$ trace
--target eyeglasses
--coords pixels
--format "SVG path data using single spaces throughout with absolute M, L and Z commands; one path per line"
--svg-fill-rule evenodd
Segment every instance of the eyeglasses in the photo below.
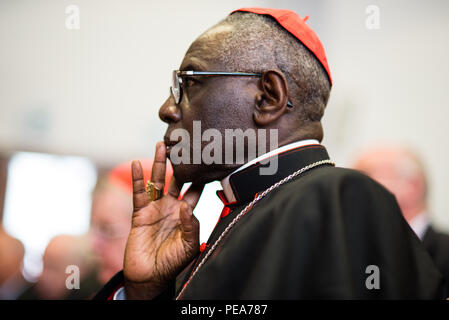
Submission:
M 249 76 L 260 77 L 263 75 L 259 73 L 235 72 L 219 72 L 197 71 L 184 71 L 174 70 L 172 74 L 172 85 L 170 91 L 174 99 L 176 105 L 180 103 L 182 96 L 182 79 L 186 77 L 201 76 L 207 76 L 205 77 L 214 76 Z M 287 104 L 289 107 L 293 107 L 292 103 L 289 100 Z

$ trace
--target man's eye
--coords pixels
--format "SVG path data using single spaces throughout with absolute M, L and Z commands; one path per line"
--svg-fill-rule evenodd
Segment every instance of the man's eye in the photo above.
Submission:
M 190 78 L 186 80 L 186 85 L 187 87 L 191 87 L 195 85 L 196 83 L 197 85 L 197 81 L 194 79 Z

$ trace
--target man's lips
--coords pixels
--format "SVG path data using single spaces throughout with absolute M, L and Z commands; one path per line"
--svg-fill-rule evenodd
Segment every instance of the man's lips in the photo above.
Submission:
M 170 140 L 171 139 L 165 136 L 164 137 L 164 142 L 167 148 L 170 147 L 171 147 L 177 144 L 180 141 L 174 141 Z
M 167 136 L 164 136 L 164 142 L 166 146 L 166 152 L 167 158 L 170 158 L 170 154 L 173 146 L 177 144 L 178 144 L 179 141 L 174 141 L 170 140 Z

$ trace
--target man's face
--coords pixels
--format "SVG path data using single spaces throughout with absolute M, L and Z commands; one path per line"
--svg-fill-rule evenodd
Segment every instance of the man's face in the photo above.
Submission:
M 176 106 L 174 99 L 170 96 L 161 107 L 159 113 L 161 119 L 168 124 L 164 139 L 170 150 L 170 146 L 177 142 L 169 139 L 174 129 L 185 129 L 190 135 L 190 163 L 173 164 L 175 178 L 180 182 L 208 182 L 223 178 L 234 170 L 239 165 L 231 164 L 193 164 L 193 121 L 200 121 L 201 127 L 201 133 L 208 129 L 217 129 L 222 135 L 222 158 L 224 163 L 224 153 L 225 149 L 224 140 L 225 129 L 233 129 L 240 128 L 244 131 L 249 128 L 253 128 L 253 106 L 255 102 L 254 98 L 258 89 L 258 78 L 242 77 L 189 77 L 183 79 L 181 102 Z M 193 43 L 186 54 L 179 70 L 210 71 L 241 71 L 225 65 L 222 54 L 219 49 L 220 43 L 230 30 L 223 30 L 219 28 L 202 36 Z M 210 141 L 201 141 L 202 150 Z
M 132 197 L 123 191 L 114 186 L 110 185 L 103 190 L 97 193 L 93 199 L 91 221 L 91 232 L 90 234 L 91 246 L 98 258 L 99 267 L 98 275 L 100 283 L 105 283 L 116 273 L 123 268 L 123 259 L 127 237 L 129 233 L 129 221 L 132 210 Z
M 408 154 L 400 149 L 374 149 L 362 155 L 355 163 L 354 168 L 363 172 L 378 182 L 395 195 L 402 212 L 407 220 L 413 217 L 410 213 L 418 207 L 424 205 L 424 197 L 425 183 L 415 164 L 410 158 Z

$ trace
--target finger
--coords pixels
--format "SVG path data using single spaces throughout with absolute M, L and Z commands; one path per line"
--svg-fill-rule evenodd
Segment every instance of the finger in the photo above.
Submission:
M 132 178 L 133 186 L 133 213 L 148 205 L 149 200 L 146 193 L 145 188 L 144 176 L 142 166 L 140 161 L 133 161 L 131 165 Z
M 193 247 L 194 245 L 198 246 L 199 240 L 199 222 L 193 214 L 192 207 L 186 202 L 182 202 L 180 209 L 180 218 L 181 224 L 182 238 Z
M 183 197 L 184 202 L 185 201 L 191 206 L 192 210 L 195 208 L 198 202 L 204 188 L 204 184 L 192 184 L 188 190 Z
M 151 176 L 151 182 L 153 182 L 157 188 L 161 189 L 162 191 L 164 188 L 165 181 L 166 165 L 166 147 L 164 143 L 159 141 L 156 145 L 155 157 L 154 157 Z
M 171 179 L 169 188 L 167 193 L 172 196 L 176 198 L 178 198 L 181 190 L 182 188 L 182 184 L 178 183 L 175 178 L 174 175 Z

